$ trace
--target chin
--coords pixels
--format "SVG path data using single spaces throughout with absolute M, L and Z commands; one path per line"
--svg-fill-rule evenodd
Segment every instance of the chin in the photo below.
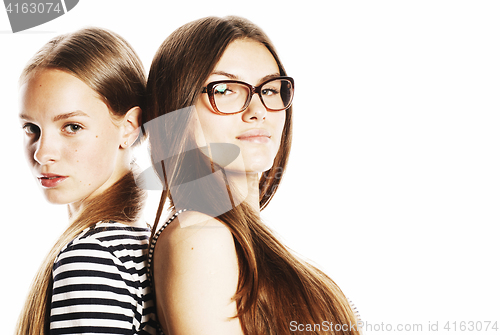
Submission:
M 232 162 L 224 167 L 225 171 L 236 173 L 261 173 L 266 171 L 270 169 L 274 162 L 275 155 L 269 152 L 264 153 L 262 152 L 254 153 L 256 152 L 246 152 L 246 154 L 241 152 L 236 159 Z
M 53 197 L 51 197 L 45 196 L 46 200 L 51 204 L 58 205 L 65 205 L 71 203 L 65 200 Z
M 46 199 L 49 203 L 59 205 L 63 205 L 68 204 L 74 202 L 74 200 L 67 196 L 60 194 L 60 192 L 55 192 L 55 190 L 45 190 L 44 193 Z
M 273 165 L 271 161 L 271 163 L 261 163 L 255 162 L 255 163 L 248 166 L 246 170 L 247 173 L 262 173 L 270 169 L 271 169 L 272 165 Z
M 255 155 L 249 159 L 244 159 L 246 171 L 249 172 L 261 173 L 266 171 L 270 169 L 272 166 L 274 162 L 274 155 Z

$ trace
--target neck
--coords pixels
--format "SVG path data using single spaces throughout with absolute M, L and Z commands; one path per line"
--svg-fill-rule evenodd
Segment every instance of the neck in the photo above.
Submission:
M 259 188 L 259 177 L 258 173 L 235 173 L 230 171 L 226 171 L 226 174 L 231 183 L 233 189 L 233 193 L 237 194 L 249 205 L 254 209 L 256 213 L 260 213 Z
M 76 213 L 78 213 L 82 207 L 83 205 L 83 200 L 82 200 L 69 204 L 68 205 L 68 214 L 70 221 L 75 218 Z

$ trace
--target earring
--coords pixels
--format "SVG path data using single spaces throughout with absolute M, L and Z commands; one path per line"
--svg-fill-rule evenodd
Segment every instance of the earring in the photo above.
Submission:
M 122 146 L 122 147 L 126 148 L 128 144 L 128 143 L 126 140 Z

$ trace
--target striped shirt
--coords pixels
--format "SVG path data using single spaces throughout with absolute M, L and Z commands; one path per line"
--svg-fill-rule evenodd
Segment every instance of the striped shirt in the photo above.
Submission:
M 154 299 L 146 272 L 146 256 L 150 229 L 133 227 L 121 223 L 111 222 L 101 222 L 83 231 L 56 256 L 53 268 L 53 286 L 50 322 L 50 334 L 156 334 L 156 328 Z

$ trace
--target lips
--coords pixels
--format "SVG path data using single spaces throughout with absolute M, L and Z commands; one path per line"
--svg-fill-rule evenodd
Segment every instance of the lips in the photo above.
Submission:
M 51 188 L 55 187 L 67 178 L 68 177 L 54 174 L 46 174 L 44 173 L 37 177 L 43 187 L 47 188 Z
M 247 131 L 236 137 L 238 140 L 247 141 L 255 143 L 268 143 L 270 140 L 271 136 L 270 132 L 264 129 L 252 129 Z

